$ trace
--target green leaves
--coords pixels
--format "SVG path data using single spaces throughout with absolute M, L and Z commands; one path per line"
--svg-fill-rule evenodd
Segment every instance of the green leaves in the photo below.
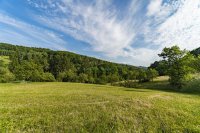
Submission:
M 170 84 L 177 87 L 178 88 L 182 88 L 183 84 L 184 86 L 184 81 L 186 80 L 189 73 L 192 72 L 193 68 L 190 65 L 190 64 L 194 58 L 194 57 L 185 50 L 181 50 L 178 46 L 174 46 L 170 48 L 164 48 L 161 54 L 158 55 L 163 58 L 165 65 L 165 69 L 166 69 L 168 74 L 170 78 Z

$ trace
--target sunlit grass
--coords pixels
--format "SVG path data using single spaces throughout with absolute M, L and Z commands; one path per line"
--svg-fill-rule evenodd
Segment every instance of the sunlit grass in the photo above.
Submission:
M 200 132 L 200 96 L 194 95 L 156 91 L 141 89 L 129 89 L 121 87 L 116 87 L 96 85 L 69 83 L 19 83 L 17 84 L 0 84 L 0 132 Z
M 153 80 L 154 81 L 168 81 L 169 80 L 169 76 L 160 76 L 158 77 Z

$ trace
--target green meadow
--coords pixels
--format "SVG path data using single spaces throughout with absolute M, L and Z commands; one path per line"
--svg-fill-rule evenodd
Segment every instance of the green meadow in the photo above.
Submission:
M 175 132 L 173 133 L 182 132 L 188 133 L 193 132 L 200 132 L 200 95 L 160 91 L 147 89 L 132 89 L 120 87 L 114 87 L 106 85 L 97 85 L 73 83 L 65 83 L 54 82 L 50 83 L 12 83 L 0 84 L 0 132 L 53 132 L 96 132 L 159 132 L 166 133 Z

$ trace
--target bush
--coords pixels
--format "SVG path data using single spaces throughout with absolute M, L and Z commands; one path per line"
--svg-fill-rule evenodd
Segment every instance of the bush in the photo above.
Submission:
M 2 83 L 6 83 L 12 81 L 16 80 L 15 79 L 15 77 L 7 68 L 1 67 L 0 67 L 0 82 Z
M 39 82 L 54 82 L 55 80 L 54 76 L 50 73 L 47 72 L 47 73 L 37 71 L 36 69 L 35 72 L 34 70 L 28 79 L 26 79 L 26 81 Z
M 138 83 L 133 81 L 125 81 L 124 83 L 124 87 L 130 88 L 134 88 L 138 87 Z
M 95 83 L 97 84 L 101 84 L 104 85 L 109 82 L 107 82 L 107 77 L 104 75 L 101 76 L 95 79 Z
M 71 70 L 67 71 L 59 73 L 58 77 L 57 75 L 57 80 L 61 82 L 76 82 L 77 81 L 77 77 L 76 73 Z
M 55 80 L 55 76 L 54 78 L 53 74 L 49 73 L 43 73 L 42 78 L 43 81 L 46 82 L 54 82 Z
M 31 72 L 30 76 L 25 79 L 27 81 L 38 82 L 42 82 L 42 73 L 40 73 L 36 70 L 32 72 L 30 70 L 30 74 Z
M 130 88 L 137 88 L 139 84 L 137 83 L 139 82 L 131 81 L 123 81 L 125 82 L 112 83 L 113 86 L 120 86 Z
M 83 73 L 81 73 L 80 75 L 79 73 L 78 81 L 82 83 L 88 83 L 89 79 L 88 81 L 88 75 Z
M 119 76 L 114 74 L 110 75 L 108 75 L 107 78 L 108 82 L 111 83 L 111 84 L 119 81 Z
M 187 86 L 183 87 L 184 88 L 180 91 L 185 92 L 196 92 L 200 93 L 200 79 L 194 79 L 192 80 L 185 85 Z
M 91 76 L 89 76 L 88 79 L 88 83 L 93 83 L 91 84 L 95 83 L 95 79 Z

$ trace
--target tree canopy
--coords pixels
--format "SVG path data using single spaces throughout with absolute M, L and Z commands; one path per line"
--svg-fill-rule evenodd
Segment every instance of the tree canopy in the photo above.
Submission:
M 185 50 L 181 50 L 178 46 L 173 46 L 169 48 L 164 48 L 161 54 L 158 55 L 163 58 L 163 61 L 165 65 L 165 69 L 167 70 L 167 74 L 169 75 L 170 79 L 170 84 L 177 87 L 178 88 L 182 88 L 183 84 L 184 86 L 184 81 L 186 80 L 189 73 L 190 72 L 192 71 L 192 66 L 191 68 L 190 64 L 193 59 L 193 56 Z
M 15 76 L 16 80 L 35 81 L 39 82 L 48 81 L 55 81 L 55 80 L 63 82 L 73 82 L 92 83 L 96 83 L 103 84 L 132 79 L 136 77 L 137 72 L 140 68 L 134 66 L 114 63 L 102 60 L 73 53 L 65 51 L 55 51 L 48 49 L 19 46 L 12 45 L 1 43 L 0 46 L 0 55 L 6 56 L 10 56 L 10 61 L 9 69 Z

